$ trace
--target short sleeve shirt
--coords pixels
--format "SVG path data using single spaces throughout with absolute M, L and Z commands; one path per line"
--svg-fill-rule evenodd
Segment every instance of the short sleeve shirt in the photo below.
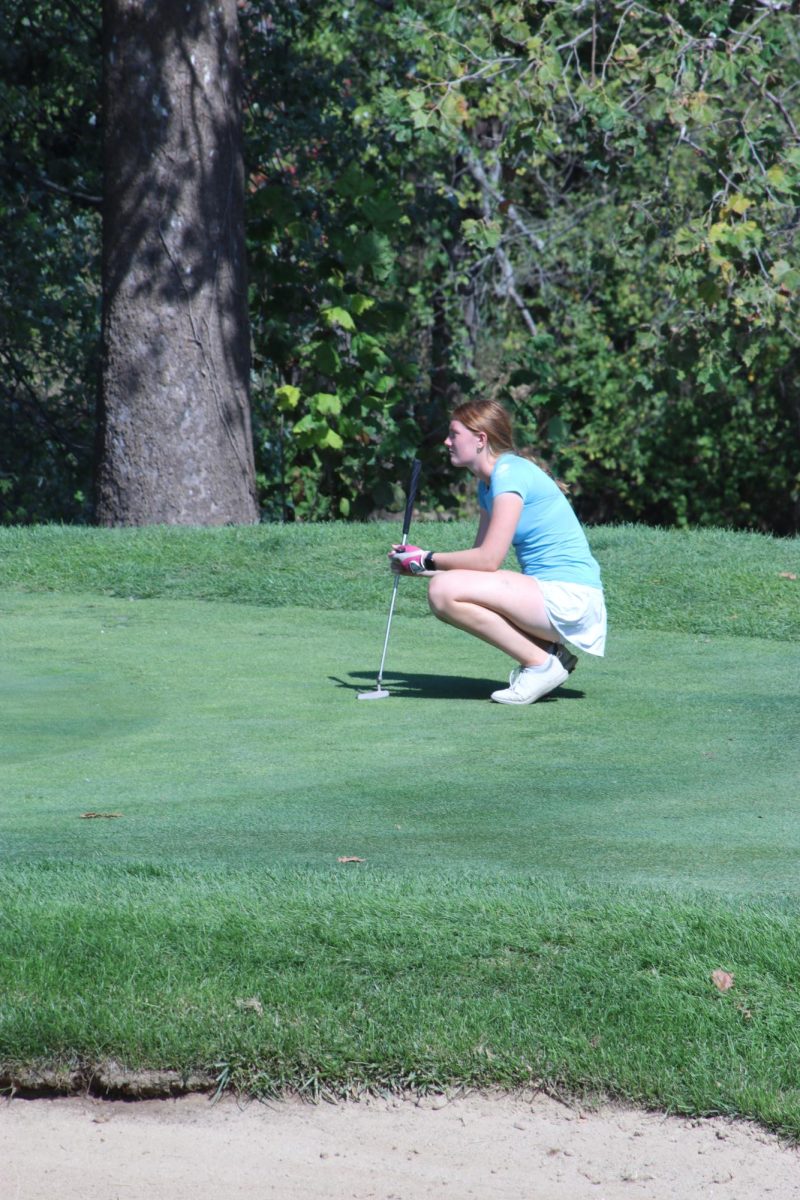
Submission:
M 553 479 L 531 461 L 509 452 L 498 457 L 488 485 L 481 481 L 477 490 L 480 507 L 491 514 L 493 502 L 498 495 L 510 492 L 519 495 L 523 501 L 523 509 L 512 541 L 522 573 L 542 579 L 582 584 L 598 588 L 602 587 L 599 566 L 592 555 L 584 532 L 570 504 Z

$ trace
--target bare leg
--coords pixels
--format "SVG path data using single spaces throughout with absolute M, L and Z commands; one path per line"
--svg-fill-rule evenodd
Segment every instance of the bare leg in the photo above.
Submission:
M 524 667 L 542 665 L 547 661 L 549 644 L 558 640 L 558 633 L 550 623 L 538 582 L 534 578 L 509 571 L 487 572 L 455 570 L 431 575 L 428 598 L 430 606 L 437 618 L 464 630 L 497 647 Z

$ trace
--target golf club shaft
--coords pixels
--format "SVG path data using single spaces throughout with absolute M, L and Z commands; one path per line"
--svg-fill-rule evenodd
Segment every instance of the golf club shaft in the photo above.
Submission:
M 399 582 L 399 575 L 396 575 L 394 581 L 387 625 L 380 664 L 377 680 L 377 689 L 381 688 L 384 667 L 393 615 Z M 404 540 L 403 545 L 406 544 Z
M 421 462 L 416 458 L 412 465 L 412 470 L 408 489 L 401 544 L 403 546 L 407 545 L 413 509 L 421 468 Z M 383 648 L 377 680 L 377 689 L 381 688 L 384 667 L 400 576 L 396 574 L 393 583 L 393 588 Z
M 421 468 L 421 462 L 415 458 L 412 465 L 412 469 L 407 494 L 406 505 L 403 524 L 402 545 L 406 545 L 408 541 L 408 537 Z

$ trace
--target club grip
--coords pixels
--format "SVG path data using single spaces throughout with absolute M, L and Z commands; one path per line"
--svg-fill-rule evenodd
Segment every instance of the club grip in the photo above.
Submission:
M 416 496 L 421 468 L 421 461 L 415 458 L 412 465 L 411 474 L 407 492 L 407 497 L 404 518 L 402 540 L 403 544 L 407 544 L 414 503 Z

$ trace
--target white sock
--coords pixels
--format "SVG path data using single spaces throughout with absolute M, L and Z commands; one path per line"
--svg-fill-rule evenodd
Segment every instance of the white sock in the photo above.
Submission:
M 551 665 L 553 656 L 551 655 L 544 664 L 522 668 L 522 670 L 537 673 L 542 673 L 549 669 Z

